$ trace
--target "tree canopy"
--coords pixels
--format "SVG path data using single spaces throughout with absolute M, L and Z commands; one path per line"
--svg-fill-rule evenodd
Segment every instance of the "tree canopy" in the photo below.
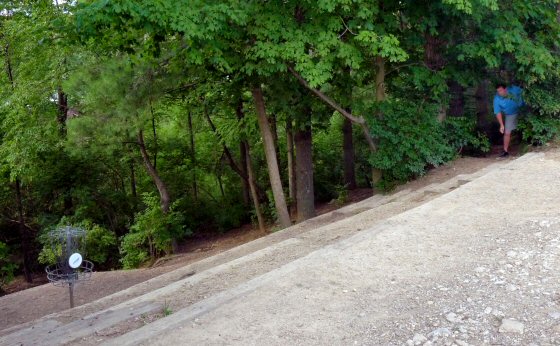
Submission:
M 274 223 L 283 228 L 315 215 L 315 203 L 343 198 L 347 189 L 362 187 L 379 191 L 424 174 L 426 170 L 467 153 L 480 155 L 488 151 L 495 135 L 491 102 L 496 81 L 522 85 L 528 105 L 520 127 L 523 140 L 540 145 L 560 133 L 560 20 L 559 0 L 498 2 L 494 0 L 382 1 L 349 0 L 289 1 L 226 0 L 216 1 L 90 0 L 76 1 L 29 0 L 0 2 L 0 44 L 2 51 L 0 83 L 0 277 L 7 278 L 20 271 L 29 279 L 50 258 L 43 237 L 53 227 L 69 224 L 88 229 L 93 261 L 102 268 L 134 267 L 177 250 L 193 234 L 226 231 L 252 221 L 263 230 Z

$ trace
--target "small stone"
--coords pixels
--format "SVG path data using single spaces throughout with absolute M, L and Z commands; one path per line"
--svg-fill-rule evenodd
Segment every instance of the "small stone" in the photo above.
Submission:
M 482 266 L 475 268 L 475 272 L 480 273 L 482 273 L 486 271 L 486 268 Z
M 484 310 L 485 315 L 486 314 L 490 314 L 492 312 L 492 308 L 488 307 Z
M 415 346 L 413 341 L 409 339 L 409 341 L 408 339 L 406 343 L 407 345 L 408 346 Z
M 424 343 L 423 346 L 433 346 L 433 343 L 430 341 L 428 341 Z
M 452 323 L 454 323 L 460 321 L 460 320 L 456 314 L 452 312 L 451 312 L 446 315 L 446 320 Z
M 430 333 L 428 336 L 431 338 L 447 337 L 451 336 L 452 333 L 451 332 L 448 328 L 438 328 Z
M 507 254 L 508 257 L 512 258 L 516 257 L 517 253 L 518 252 L 512 251 L 508 251 Z
M 421 334 L 415 334 L 412 340 L 415 346 L 416 345 L 420 345 L 429 340 L 423 335 Z
M 455 343 L 459 346 L 468 346 L 470 345 L 466 342 L 462 340 L 455 340 Z
M 503 319 L 502 322 L 501 326 L 499 328 L 499 332 L 502 333 L 516 333 L 523 334 L 524 330 L 524 326 L 521 322 L 511 319 Z
M 512 291 L 510 292 L 517 290 L 517 287 L 516 286 L 512 284 L 508 284 L 506 287 L 507 292 L 508 291 Z
M 560 317 L 560 312 L 556 311 L 557 312 L 549 312 L 548 314 L 551 318 L 555 319 L 559 319 Z
M 348 293 L 348 290 L 343 290 L 343 293 Z

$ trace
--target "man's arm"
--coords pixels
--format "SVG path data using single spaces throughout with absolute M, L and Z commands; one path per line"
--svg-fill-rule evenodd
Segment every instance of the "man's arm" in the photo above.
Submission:
M 500 108 L 498 98 L 497 100 L 497 96 L 495 96 L 493 102 L 493 104 L 494 112 L 498 121 L 500 125 L 500 133 L 502 133 L 503 134 L 505 130 L 503 119 L 503 115 Z
M 498 121 L 500 125 L 500 133 L 504 134 L 505 129 L 503 119 L 502 113 L 500 111 L 496 116 Z

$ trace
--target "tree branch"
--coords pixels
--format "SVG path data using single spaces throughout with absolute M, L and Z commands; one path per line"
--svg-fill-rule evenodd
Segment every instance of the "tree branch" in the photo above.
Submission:
M 347 111 L 333 100 L 319 90 L 310 86 L 305 79 L 290 66 L 288 64 L 287 68 L 292 74 L 304 87 L 308 89 L 321 99 L 321 100 L 329 105 L 334 109 L 340 113 L 345 117 L 351 121 L 358 124 L 362 127 L 365 137 L 372 152 L 376 152 L 377 148 L 364 118 L 359 116 L 357 117 L 353 115 Z

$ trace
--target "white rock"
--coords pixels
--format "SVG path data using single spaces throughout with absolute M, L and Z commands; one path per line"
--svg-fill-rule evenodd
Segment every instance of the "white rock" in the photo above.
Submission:
M 485 315 L 486 314 L 490 314 L 492 312 L 492 308 L 488 307 L 484 310 Z
M 475 268 L 475 272 L 480 273 L 482 273 L 486 271 L 486 268 L 482 266 Z
M 429 340 L 423 335 L 421 334 L 415 334 L 412 340 L 413 341 L 415 345 L 420 345 Z
M 516 286 L 512 284 L 509 284 L 506 286 L 506 290 L 510 291 L 514 291 L 518 289 L 517 288 Z
M 551 318 L 556 319 L 560 318 L 560 312 L 556 312 L 558 311 L 554 312 L 549 312 L 548 314 Z
M 523 334 L 524 330 L 524 326 L 521 322 L 511 319 L 503 319 L 502 322 L 501 326 L 499 328 L 499 332 L 504 333 L 516 333 Z
M 447 337 L 451 336 L 452 333 L 451 332 L 448 328 L 439 328 L 433 331 L 428 335 L 430 338 Z
M 456 322 L 460 321 L 460 319 L 455 313 L 451 312 L 447 314 L 445 318 L 446 318 L 446 320 L 452 323 L 456 323 Z
M 516 251 L 508 251 L 507 254 L 508 257 L 512 258 L 516 257 L 517 253 Z
M 406 343 L 407 345 L 408 346 L 415 346 L 413 341 L 409 339 L 409 341 L 408 339 Z
M 423 346 L 433 346 L 433 343 L 430 341 L 428 341 L 424 343 Z
M 455 340 L 455 343 L 459 346 L 468 346 L 470 345 L 466 342 L 462 340 Z

